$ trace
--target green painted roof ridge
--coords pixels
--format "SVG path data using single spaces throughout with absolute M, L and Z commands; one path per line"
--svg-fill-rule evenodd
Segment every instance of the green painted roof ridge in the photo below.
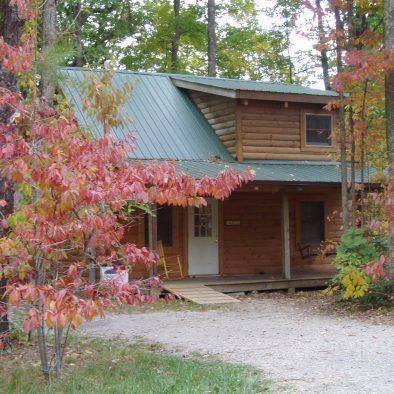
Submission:
M 326 90 L 313 88 L 298 84 L 293 84 L 255 80 L 240 79 L 230 78 L 216 77 L 202 76 L 190 74 L 165 73 L 145 71 L 124 70 L 120 69 L 114 71 L 117 73 L 133 75 L 145 75 L 155 77 L 163 77 L 181 80 L 187 80 L 194 79 L 202 81 L 202 80 L 213 81 L 211 82 L 217 81 L 252 84 L 261 84 L 261 86 L 268 85 L 272 87 L 300 88 L 308 90 L 311 94 L 315 93 L 321 95 L 331 96 L 335 97 L 339 94 L 332 90 Z M 91 69 L 83 67 L 77 67 L 68 66 L 59 68 L 62 70 L 75 70 L 87 72 L 103 72 L 105 69 Z M 245 90 L 243 89 L 237 89 L 227 88 L 231 90 Z M 298 94 L 310 94 L 304 92 Z

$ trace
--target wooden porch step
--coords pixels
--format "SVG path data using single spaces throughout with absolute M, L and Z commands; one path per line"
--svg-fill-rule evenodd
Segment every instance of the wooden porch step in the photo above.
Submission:
M 212 289 L 202 284 L 187 283 L 177 282 L 164 282 L 161 287 L 165 290 L 178 296 L 186 300 L 202 305 L 207 305 L 237 303 L 242 302 L 235 298 Z

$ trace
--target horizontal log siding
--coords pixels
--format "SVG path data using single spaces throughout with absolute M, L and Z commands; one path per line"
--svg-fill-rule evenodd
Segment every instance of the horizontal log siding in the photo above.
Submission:
M 193 101 L 202 113 L 214 130 L 231 155 L 235 158 L 236 150 L 236 137 L 235 133 L 236 103 L 234 99 L 198 92 L 193 91 L 189 91 L 189 95 Z
M 136 244 L 139 248 L 140 247 L 144 246 L 144 224 L 142 219 L 135 221 L 126 228 L 124 239 L 125 242 Z M 145 265 L 141 263 L 139 263 L 133 267 L 130 274 L 130 278 L 136 279 L 147 278 L 149 274 L 149 271 Z
M 280 193 L 242 192 L 235 192 L 230 198 L 223 203 L 223 231 L 222 239 L 223 245 L 221 269 L 221 274 L 224 275 L 281 273 L 282 267 L 281 205 Z M 330 259 L 322 260 L 321 256 L 314 256 L 303 260 L 297 247 L 296 234 L 295 212 L 297 203 L 304 198 L 323 199 L 325 203 L 326 213 L 329 217 L 326 221 L 326 240 L 338 240 L 341 234 L 341 227 L 339 214 L 340 204 L 340 192 L 338 188 L 329 188 L 321 189 L 316 188 L 289 195 L 290 219 L 290 231 L 291 271 L 308 272 L 331 270 Z M 236 221 L 240 220 L 241 224 L 237 226 L 226 226 L 226 220 Z
M 275 273 L 281 273 L 281 201 L 276 194 L 249 192 L 236 192 L 227 200 L 223 204 L 223 232 L 222 273 L 224 275 Z M 230 226 L 225 224 L 227 220 L 234 221 L 240 220 L 240 226 Z
M 301 150 L 301 110 L 312 110 L 321 109 L 322 107 L 318 105 L 297 103 L 288 103 L 288 108 L 285 108 L 283 102 L 277 102 L 250 100 L 246 104 L 243 100 L 239 102 L 240 120 L 241 124 L 240 128 L 242 136 L 243 146 L 243 155 L 244 159 L 300 160 L 329 160 L 328 152 L 324 148 L 306 152 Z

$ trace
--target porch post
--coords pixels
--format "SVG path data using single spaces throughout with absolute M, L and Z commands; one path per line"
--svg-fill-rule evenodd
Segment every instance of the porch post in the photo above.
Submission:
M 283 194 L 282 197 L 282 269 L 283 275 L 285 279 L 291 279 L 290 256 L 290 239 L 289 216 L 289 201 L 287 195 Z
M 157 217 L 156 213 L 157 209 L 157 205 L 152 203 L 151 208 L 151 209 L 154 214 L 154 216 L 150 215 L 148 217 L 148 223 L 149 249 L 156 252 L 157 250 Z M 157 263 L 156 262 L 151 271 L 151 276 L 156 276 L 158 272 L 158 270 Z

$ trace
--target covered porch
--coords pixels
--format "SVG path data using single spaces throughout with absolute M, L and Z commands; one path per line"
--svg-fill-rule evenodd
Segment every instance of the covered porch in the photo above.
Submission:
M 243 186 L 224 201 L 208 200 L 208 206 L 201 208 L 184 208 L 165 206 L 154 206 L 156 215 L 144 218 L 135 224 L 127 236 L 129 240 L 158 251 L 158 243 L 162 245 L 163 256 L 168 263 L 168 270 L 163 270 L 163 257 L 158 266 L 147 274 L 145 267 L 135 267 L 131 273 L 134 278 L 146 277 L 150 274 L 159 274 L 164 281 L 182 280 L 187 281 L 206 281 L 209 286 L 229 289 L 264 290 L 323 286 L 333 274 L 333 268 L 330 262 L 334 256 L 332 252 L 327 254 L 320 253 L 325 246 L 338 241 L 341 235 L 340 171 L 337 163 L 331 162 L 260 161 L 247 163 L 230 163 L 235 170 L 244 170 L 251 166 L 256 174 L 254 181 Z M 180 169 L 194 177 L 213 176 L 225 168 L 226 164 L 207 162 L 178 162 Z
M 133 237 L 141 245 L 145 244 L 154 250 L 158 250 L 158 241 L 162 244 L 162 248 L 167 265 L 166 276 L 162 261 L 151 273 L 160 275 L 164 282 L 182 281 L 186 284 L 200 284 L 225 292 L 264 290 L 292 289 L 324 286 L 334 273 L 330 262 L 334 255 L 324 256 L 318 251 L 324 243 L 338 240 L 341 234 L 339 213 L 340 198 L 338 185 L 310 185 L 272 184 L 253 182 L 234 193 L 230 198 L 224 201 L 209 200 L 206 208 L 194 208 L 156 207 L 156 215 L 140 221 L 135 227 L 136 233 Z M 133 278 L 140 278 L 149 274 L 137 267 L 132 273 Z M 179 260 L 181 269 L 176 265 Z

